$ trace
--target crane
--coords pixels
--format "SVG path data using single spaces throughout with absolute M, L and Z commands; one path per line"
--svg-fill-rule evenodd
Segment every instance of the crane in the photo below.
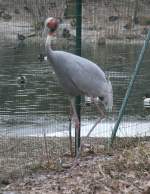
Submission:
M 88 134 L 88 137 L 92 131 L 105 115 L 104 112 L 98 104 L 96 98 L 98 97 L 104 106 L 106 110 L 112 110 L 113 102 L 113 93 L 112 86 L 110 81 L 107 77 L 102 69 L 98 65 L 87 59 L 68 52 L 54 50 L 51 48 L 51 44 L 52 38 L 58 28 L 59 24 L 58 19 L 51 17 L 45 20 L 45 24 L 44 33 L 47 33 L 47 38 L 45 44 L 45 48 L 48 59 L 49 60 L 64 91 L 68 95 L 69 95 L 72 107 L 76 129 L 79 129 L 80 125 L 78 116 L 76 111 L 75 102 L 75 97 L 80 95 L 83 96 L 89 96 L 93 101 L 97 109 L 100 114 L 100 116 Z

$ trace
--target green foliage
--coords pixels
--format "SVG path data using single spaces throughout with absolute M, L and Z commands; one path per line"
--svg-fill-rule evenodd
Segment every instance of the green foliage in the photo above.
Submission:
M 146 16 L 148 17 L 144 16 L 142 17 L 140 17 L 139 22 L 140 20 L 140 25 L 150 25 L 150 17 Z
M 36 172 L 40 170 L 44 170 L 45 169 L 42 164 L 39 163 L 35 164 L 37 163 L 33 164 L 34 165 L 30 166 L 30 170 L 33 172 Z

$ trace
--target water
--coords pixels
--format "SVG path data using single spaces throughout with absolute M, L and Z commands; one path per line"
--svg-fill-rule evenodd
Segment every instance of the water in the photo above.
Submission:
M 15 49 L 11 46 L 2 46 L 0 49 L 0 94 L 0 121 L 1 125 L 0 128 L 1 134 L 26 135 L 32 135 L 46 133 L 51 134 L 60 131 L 66 131 L 68 128 L 68 124 L 69 104 L 68 97 L 64 94 L 57 81 L 57 79 L 51 67 L 47 61 L 40 62 L 38 56 L 43 50 L 37 45 L 25 45 Z M 101 66 L 106 72 L 109 75 L 113 85 L 114 95 L 114 109 L 107 122 L 114 121 L 115 115 L 117 115 L 119 109 L 124 95 L 135 63 L 141 48 L 141 45 L 114 44 L 112 45 L 102 46 L 97 48 L 93 46 L 83 46 L 83 56 L 101 65 Z M 142 96 L 147 92 L 150 92 L 149 56 L 149 51 L 147 51 L 142 67 L 131 96 L 125 114 L 135 119 L 140 118 L 143 114 Z M 82 112 L 83 126 L 89 127 L 94 118 L 96 118 L 97 114 L 93 106 L 89 107 L 84 106 Z M 26 84 L 22 85 L 18 84 L 18 78 L 22 75 L 26 77 Z M 109 131 L 112 130 L 112 127 L 108 127 Z

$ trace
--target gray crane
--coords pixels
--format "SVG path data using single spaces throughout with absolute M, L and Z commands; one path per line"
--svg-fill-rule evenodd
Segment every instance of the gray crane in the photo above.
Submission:
M 96 64 L 87 59 L 68 52 L 52 50 L 51 45 L 51 41 L 54 34 L 58 27 L 59 23 L 57 19 L 51 17 L 46 19 L 45 23 L 45 27 L 44 31 L 48 33 L 45 45 L 46 52 L 48 59 L 51 63 L 53 68 L 60 83 L 64 90 L 64 92 L 70 96 L 71 103 L 74 117 L 75 123 L 76 128 L 79 129 L 80 124 L 79 121 L 75 106 L 75 97 L 80 95 L 82 96 L 86 96 L 84 95 L 91 97 L 99 112 L 101 116 L 96 122 L 88 134 L 88 137 L 91 132 L 101 120 L 105 116 L 103 111 L 94 99 L 98 96 L 101 102 L 104 106 L 106 110 L 111 110 L 113 105 L 113 93 L 112 86 L 110 81 L 106 76 L 102 69 Z

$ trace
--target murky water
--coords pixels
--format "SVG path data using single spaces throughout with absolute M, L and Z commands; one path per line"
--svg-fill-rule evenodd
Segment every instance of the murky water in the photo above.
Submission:
M 68 97 L 64 94 L 62 89 L 60 88 L 54 73 L 49 63 L 45 61 L 41 62 L 39 61 L 38 56 L 43 51 L 36 45 L 29 46 L 25 45 L 15 49 L 11 46 L 2 46 L 0 49 L 0 115 L 1 131 L 7 133 L 13 133 L 17 131 L 23 135 L 39 133 L 39 131 L 47 130 L 49 132 L 60 131 L 68 127 L 68 122 L 69 104 Z M 91 46 L 83 46 L 83 56 L 88 58 L 97 63 L 109 74 L 113 85 L 114 95 L 114 108 L 113 112 L 110 116 L 111 120 L 118 112 L 124 95 L 135 63 L 137 59 L 142 45 L 124 45 L 114 44 L 112 45 L 102 46 L 98 48 Z M 150 92 L 150 69 L 149 65 L 150 61 L 149 56 L 149 51 L 147 51 L 140 73 L 138 77 L 127 107 L 126 114 L 136 118 L 139 116 L 143 115 L 143 104 L 142 97 L 145 92 Z M 82 112 L 83 118 L 93 119 L 97 115 L 93 106 L 89 107 L 84 106 Z M 18 80 L 21 76 L 25 76 L 26 80 L 24 85 L 20 84 Z

